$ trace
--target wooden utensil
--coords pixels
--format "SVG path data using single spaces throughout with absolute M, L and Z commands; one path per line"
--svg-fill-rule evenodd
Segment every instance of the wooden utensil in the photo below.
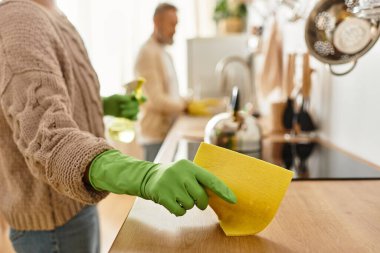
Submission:
M 308 107 L 310 103 L 311 78 L 311 75 L 312 71 L 310 67 L 310 58 L 308 53 L 307 53 L 303 55 L 303 73 L 302 94 L 303 98 L 302 99 L 302 104 L 300 110 L 297 117 L 297 121 L 300 127 L 301 131 L 306 132 L 310 132 L 316 130 L 316 127 L 308 111 Z
M 294 82 L 295 62 L 295 54 L 289 54 L 288 57 L 287 69 L 285 82 L 284 83 L 284 88 L 286 95 L 286 105 L 283 116 L 283 124 L 285 129 L 290 130 L 293 128 L 294 114 L 294 103 L 292 97 L 291 99 L 291 94 L 294 86 Z

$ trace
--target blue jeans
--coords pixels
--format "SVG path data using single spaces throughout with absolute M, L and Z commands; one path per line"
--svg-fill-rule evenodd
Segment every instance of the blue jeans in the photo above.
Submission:
M 97 210 L 96 206 L 87 206 L 74 217 L 62 226 L 50 231 L 20 231 L 11 229 L 10 236 L 13 246 L 17 253 L 94 253 L 98 253 L 100 249 L 99 238 L 99 223 Z
M 154 162 L 155 159 L 162 145 L 162 143 L 159 143 L 155 144 L 151 144 L 143 145 L 144 151 L 144 160 L 152 162 Z

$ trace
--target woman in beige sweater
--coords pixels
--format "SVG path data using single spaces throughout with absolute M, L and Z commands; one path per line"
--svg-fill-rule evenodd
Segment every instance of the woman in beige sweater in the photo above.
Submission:
M 88 60 L 87 54 L 80 37 L 68 20 L 55 9 L 54 1 L 42 1 L 45 8 L 30 1 L 3 1 L 0 5 L 0 144 L 0 210 L 12 229 L 10 237 L 17 252 L 50 252 L 55 248 L 68 247 L 77 248 L 83 252 L 96 252 L 98 248 L 98 229 L 96 209 L 93 205 L 106 196 L 106 192 L 96 191 L 83 184 L 83 177 L 86 167 L 95 156 L 111 148 L 102 137 L 104 132 L 102 118 L 103 112 L 97 77 Z M 78 226 L 75 235 L 82 233 L 86 234 L 71 241 L 71 245 L 58 245 L 59 238 L 69 234 L 53 234 L 51 230 L 64 226 Z M 40 238 L 29 242 L 25 246 L 25 242 L 19 239 L 29 237 L 27 231 L 50 231 L 51 241 L 47 242 L 40 233 Z M 86 217 L 88 222 L 79 222 L 81 217 Z M 87 234 L 86 229 L 95 231 Z M 45 248 L 48 243 L 50 248 Z
M 99 252 L 99 229 L 97 211 L 94 205 L 106 196 L 108 192 L 134 195 L 151 200 L 162 205 L 175 215 L 182 215 L 195 205 L 202 209 L 206 208 L 208 200 L 204 187 L 209 188 L 227 201 L 236 202 L 236 198 L 226 185 L 210 173 L 188 161 L 181 161 L 168 165 L 162 165 L 137 160 L 122 154 L 108 145 L 103 136 L 104 130 L 102 118 L 103 113 L 117 116 L 130 117 L 136 101 L 117 95 L 101 100 L 99 93 L 99 83 L 79 34 L 65 16 L 57 10 L 53 0 L 5 0 L 0 3 L 0 193 L 0 211 L 11 227 L 10 239 L 17 252 Z

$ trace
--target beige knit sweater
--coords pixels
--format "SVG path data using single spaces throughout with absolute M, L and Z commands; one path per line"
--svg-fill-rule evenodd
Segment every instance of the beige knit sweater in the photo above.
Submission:
M 0 210 L 12 227 L 21 230 L 48 230 L 64 224 L 87 204 L 94 204 L 101 200 L 106 194 L 87 188 L 83 181 L 84 172 L 94 157 L 106 150 L 111 149 L 103 138 L 102 108 L 97 77 L 89 61 L 86 51 L 79 35 L 74 28 L 63 15 L 48 11 L 28 0 L 5 0 L 0 5 L 0 156 Z
M 135 72 L 136 76 L 143 76 L 147 81 L 143 86 L 144 93 L 147 97 L 147 102 L 141 106 L 141 111 L 137 127 L 138 135 L 138 139 L 141 144 L 149 144 L 162 142 L 168 133 L 176 117 L 184 111 L 186 106 L 185 100 L 181 98 L 178 89 L 178 83 L 174 67 L 171 56 L 166 51 L 163 45 L 161 45 L 152 36 L 141 48 L 136 59 L 135 68 Z

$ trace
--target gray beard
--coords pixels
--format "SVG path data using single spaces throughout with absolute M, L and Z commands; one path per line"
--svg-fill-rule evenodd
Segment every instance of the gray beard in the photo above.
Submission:
M 158 34 L 157 38 L 160 43 L 166 45 L 172 45 L 174 43 L 174 39 L 172 38 L 166 38 L 160 34 Z

